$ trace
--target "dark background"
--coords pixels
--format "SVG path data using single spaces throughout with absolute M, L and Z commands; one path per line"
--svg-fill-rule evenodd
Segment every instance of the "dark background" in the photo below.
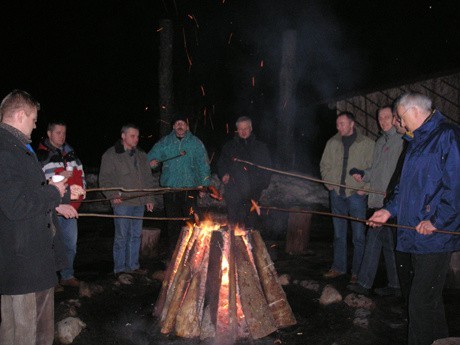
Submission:
M 231 137 L 235 118 L 247 114 L 254 119 L 255 134 L 275 147 L 281 38 L 284 30 L 293 29 L 297 31 L 298 43 L 299 86 L 297 92 L 296 127 L 292 134 L 295 138 L 298 157 L 293 167 L 299 170 L 309 170 L 302 163 L 302 157 L 309 156 L 316 163 L 327 138 L 335 132 L 334 112 L 327 107 L 327 102 L 353 93 L 396 85 L 435 74 L 459 70 L 460 64 L 459 1 L 343 1 L 269 0 L 261 1 L 239 0 L 159 0 L 111 1 L 78 1 L 8 2 L 0 7 L 0 92 L 2 97 L 15 88 L 25 89 L 43 104 L 34 138 L 35 146 L 45 133 L 47 121 L 56 118 L 64 119 L 68 125 L 68 138 L 87 167 L 98 167 L 102 153 L 118 138 L 121 124 L 132 121 L 141 127 L 141 146 L 148 151 L 158 139 L 158 55 L 160 19 L 171 18 L 175 28 L 174 57 L 174 78 L 175 110 L 185 112 L 190 118 L 191 128 L 204 142 L 214 159 L 224 141 Z M 193 65 L 188 63 L 184 41 Z

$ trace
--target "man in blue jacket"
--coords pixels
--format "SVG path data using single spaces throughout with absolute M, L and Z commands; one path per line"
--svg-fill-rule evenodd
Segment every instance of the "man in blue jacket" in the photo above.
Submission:
M 409 297 L 409 321 L 408 344 L 431 344 L 434 340 L 448 336 L 448 332 L 442 297 L 442 292 L 452 252 L 460 250 L 460 235 L 440 233 L 435 231 L 459 232 L 460 226 L 460 186 L 458 175 L 460 168 L 460 130 L 458 126 L 448 123 L 440 112 L 432 109 L 432 102 L 428 97 L 417 93 L 407 93 L 402 96 L 396 104 L 397 116 L 410 134 L 405 158 L 399 183 L 396 187 L 392 198 L 385 204 L 383 209 L 376 211 L 369 220 L 369 225 L 376 226 L 387 221 L 391 217 L 397 216 L 399 224 L 416 227 L 416 231 L 401 228 L 397 229 L 397 251 L 410 253 L 413 266 L 413 277 Z
M 162 162 L 162 170 L 160 180 L 161 187 L 178 188 L 198 188 L 210 186 L 210 169 L 207 151 L 201 141 L 189 131 L 189 127 L 186 116 L 182 114 L 174 115 L 172 123 L 173 127 L 171 133 L 162 138 L 159 142 L 155 144 L 148 154 L 148 159 L 152 168 L 159 166 Z M 164 195 L 164 204 L 165 212 L 167 217 L 186 217 L 190 216 L 191 208 L 196 209 L 198 192 L 194 191 L 182 191 L 174 193 L 168 193 Z M 168 222 L 168 233 L 169 255 L 171 255 L 179 237 L 181 229 L 183 223 L 179 221 Z

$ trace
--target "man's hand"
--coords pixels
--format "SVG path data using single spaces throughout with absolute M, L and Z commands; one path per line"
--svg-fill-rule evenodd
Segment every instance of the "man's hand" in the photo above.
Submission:
M 73 171 L 68 171 L 64 170 L 64 171 L 59 172 L 59 175 L 63 176 L 67 178 L 69 178 L 73 175 Z
M 227 184 L 229 182 L 230 176 L 228 173 L 226 174 L 222 177 L 222 180 L 223 184 Z
M 364 191 L 359 190 L 358 189 L 357 194 L 362 196 L 366 195 L 366 192 Z
M 424 235 L 431 235 L 436 229 L 431 222 L 432 221 L 426 220 L 422 221 L 416 226 L 416 231 L 421 234 Z
M 83 196 L 83 200 L 86 196 L 86 192 L 81 186 L 77 185 L 71 185 L 70 188 L 71 196 L 71 200 L 75 200 L 79 199 L 80 196 Z
M 114 198 L 116 199 L 112 199 L 112 203 L 115 205 L 118 205 L 122 203 L 122 199 L 120 198 Z
M 154 204 L 152 203 L 147 203 L 146 205 L 146 209 L 148 212 L 152 212 L 154 208 Z
M 75 208 L 68 204 L 60 204 L 59 206 L 54 209 L 58 212 L 57 213 L 63 216 L 68 219 L 69 218 L 78 218 L 78 213 L 75 209 Z
M 154 159 L 155 160 L 151 160 L 150 163 L 149 163 L 152 168 L 154 168 L 158 166 L 159 162 L 158 160 Z
M 53 186 L 57 188 L 60 194 L 61 198 L 65 195 L 67 184 L 67 179 L 66 177 L 63 181 L 59 182 L 54 182 L 50 179 L 48 183 L 48 184 Z
M 391 213 L 384 209 L 380 209 L 375 212 L 374 213 L 368 220 L 366 224 L 372 227 L 378 227 L 387 222 L 387 220 L 391 217 Z

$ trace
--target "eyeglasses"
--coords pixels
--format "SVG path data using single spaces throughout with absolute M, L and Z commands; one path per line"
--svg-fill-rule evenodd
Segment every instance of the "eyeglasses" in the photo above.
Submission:
M 401 115 L 397 113 L 397 115 L 396 113 L 397 120 L 401 125 L 402 117 L 413 107 L 410 107 L 406 109 Z

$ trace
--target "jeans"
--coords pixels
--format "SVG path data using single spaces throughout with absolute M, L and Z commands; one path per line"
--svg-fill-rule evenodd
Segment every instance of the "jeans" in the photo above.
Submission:
M 141 240 L 142 226 L 143 222 L 142 219 L 115 218 L 115 231 L 113 251 L 114 265 L 114 273 L 130 271 L 135 270 L 139 268 L 139 255 Z M 144 206 L 132 206 L 120 205 L 113 207 L 114 215 L 119 215 L 141 217 L 144 215 Z
M 65 250 L 65 258 L 68 266 L 64 268 L 60 271 L 61 279 L 66 280 L 71 279 L 74 275 L 74 270 L 73 265 L 76 254 L 77 240 L 78 234 L 77 219 L 67 219 L 63 217 L 58 217 L 59 224 L 61 233 L 61 237 Z
M 0 344 L 5 345 L 52 345 L 54 338 L 54 287 L 43 291 L 21 295 L 1 295 L 1 302 Z
M 442 297 L 442 293 L 451 257 L 451 253 L 436 253 L 432 254 L 411 254 L 414 273 L 409 298 L 409 318 L 408 345 L 430 345 L 437 339 L 448 337 L 448 331 L 443 301 Z
M 362 286 L 368 289 L 372 288 L 377 270 L 381 252 L 383 250 L 385 260 L 388 282 L 388 286 L 394 288 L 399 288 L 398 274 L 397 274 L 394 249 L 393 234 L 391 229 L 387 227 L 380 227 L 369 229 L 366 238 L 365 250 L 360 270 L 358 276 L 358 283 Z
M 330 193 L 330 201 L 332 213 L 343 215 L 347 215 L 359 218 L 364 219 L 366 215 L 367 196 L 363 196 L 356 194 L 347 197 L 338 195 L 333 189 Z M 347 237 L 348 221 L 345 219 L 333 217 L 334 235 L 334 244 L 333 242 L 334 255 L 332 269 L 341 273 L 347 273 Z M 356 276 L 359 272 L 364 252 L 365 244 L 365 224 L 360 222 L 351 221 L 352 235 L 352 240 L 354 248 L 352 266 L 352 274 Z

